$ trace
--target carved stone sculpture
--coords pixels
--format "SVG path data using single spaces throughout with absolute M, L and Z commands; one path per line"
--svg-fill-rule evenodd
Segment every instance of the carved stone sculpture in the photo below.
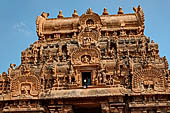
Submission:
M 150 38 L 144 35 L 145 22 L 144 13 L 142 9 L 139 5 L 136 9 L 134 6 L 134 13 L 129 14 L 125 14 L 121 7 L 119 9 L 117 15 L 110 15 L 105 7 L 101 16 L 96 13 L 90 8 L 86 13 L 79 16 L 77 10 L 74 10 L 72 17 L 64 17 L 61 10 L 59 11 L 59 15 L 52 19 L 48 18 L 49 14 L 44 12 L 39 16 L 38 16 L 36 21 L 38 40 L 21 53 L 21 65 L 9 64 L 8 73 L 4 72 L 0 75 L 0 113 L 16 113 L 20 112 L 39 113 L 159 113 L 170 113 L 170 107 L 169 99 L 170 95 L 170 86 L 169 65 L 166 57 L 160 57 L 159 54 L 158 44 L 153 41 L 150 41 Z

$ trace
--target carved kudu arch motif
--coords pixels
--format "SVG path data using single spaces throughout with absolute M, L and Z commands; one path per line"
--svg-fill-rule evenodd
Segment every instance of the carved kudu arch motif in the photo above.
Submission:
M 132 78 L 132 90 L 137 93 L 144 91 L 149 91 L 147 90 L 161 92 L 165 90 L 165 79 L 161 70 L 156 68 L 149 68 L 145 69 L 136 69 Z
M 84 14 L 80 17 L 79 22 L 79 24 L 84 26 L 88 24 L 91 24 L 98 25 L 96 24 L 100 25 L 101 24 L 101 20 L 99 15 L 95 13 L 91 12 L 88 12 L 87 10 L 86 14 Z M 93 23 L 92 24 L 92 22 L 93 22 Z
M 37 96 L 39 94 L 40 90 L 40 82 L 36 76 L 30 75 L 28 76 L 19 76 L 15 78 L 11 81 L 11 88 L 12 96 L 19 96 L 23 94 L 33 96 Z
M 73 65 L 89 64 L 99 64 L 100 62 L 100 53 L 98 49 L 96 48 L 82 48 L 74 50 L 71 56 L 71 60 Z
M 85 44 L 86 46 L 86 43 L 95 43 L 97 42 L 99 37 L 100 37 L 100 32 L 101 20 L 99 15 L 95 13 L 94 14 L 90 8 L 89 10 L 87 10 L 86 14 L 84 14 L 80 17 L 79 22 L 79 23 L 81 27 L 81 31 L 78 37 L 78 39 L 81 44 Z

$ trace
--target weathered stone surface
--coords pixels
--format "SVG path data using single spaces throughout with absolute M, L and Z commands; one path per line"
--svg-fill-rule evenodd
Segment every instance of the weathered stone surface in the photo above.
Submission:
M 21 65 L 10 64 L 10 66 L 7 73 L 0 74 L 0 112 L 10 112 L 55 113 L 127 113 L 166 113 L 170 111 L 170 102 L 169 104 L 170 88 L 169 65 L 166 57 L 160 57 L 159 54 L 158 44 L 153 41 L 150 41 L 150 38 L 144 35 L 144 21 L 145 21 L 143 9 L 139 5 L 137 8 L 133 8 L 135 12 L 131 14 L 124 14 L 123 9 L 120 7 L 117 15 L 110 15 L 105 7 L 103 14 L 100 16 L 92 11 L 92 9 L 88 9 L 86 13 L 80 16 L 75 9 L 71 17 L 64 17 L 61 10 L 56 18 L 48 18 L 49 14 L 44 12 L 39 16 L 38 16 L 36 21 L 38 40 L 28 48 L 21 53 Z

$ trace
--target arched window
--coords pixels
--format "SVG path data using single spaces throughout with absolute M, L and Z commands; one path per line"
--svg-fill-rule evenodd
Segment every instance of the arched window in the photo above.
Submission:
M 86 22 L 86 25 L 94 25 L 94 21 L 92 19 L 88 19 Z

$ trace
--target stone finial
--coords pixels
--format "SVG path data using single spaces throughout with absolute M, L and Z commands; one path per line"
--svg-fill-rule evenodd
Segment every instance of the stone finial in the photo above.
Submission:
M 136 13 L 140 11 L 142 11 L 142 9 L 140 5 L 136 8 L 137 7 L 133 7 L 133 9 Z
M 141 11 L 142 9 L 140 5 L 139 5 L 137 9 L 139 10 L 137 11 Z
M 60 10 L 59 13 L 58 18 L 63 18 L 62 10 Z
M 10 64 L 10 68 L 13 69 L 15 68 L 16 64 Z
M 87 14 L 92 14 L 93 12 L 91 8 L 89 8 L 86 13 Z
M 4 72 L 3 71 L 2 76 L 6 77 L 8 75 L 6 74 L 8 73 Z
M 103 16 L 104 15 L 109 15 L 108 10 L 107 12 L 107 8 L 104 8 Z
M 136 12 L 139 10 L 135 7 L 133 7 L 133 10 Z
M 78 14 L 76 9 L 74 9 L 74 14 L 73 12 L 72 17 L 78 17 Z
M 49 13 L 42 12 L 41 16 L 45 18 L 46 20 L 48 18 L 49 14 Z
M 122 11 L 122 7 L 119 7 L 118 15 L 119 14 L 124 14 L 123 9 Z

